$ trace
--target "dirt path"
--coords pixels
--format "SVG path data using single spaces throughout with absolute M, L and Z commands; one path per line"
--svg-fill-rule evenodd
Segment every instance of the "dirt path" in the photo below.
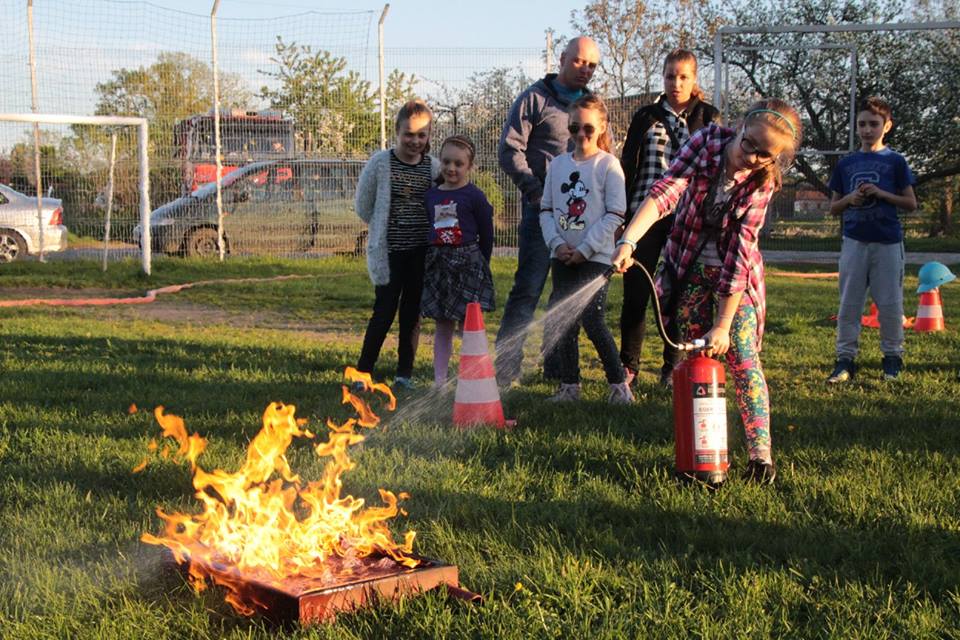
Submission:
M 250 311 L 228 310 L 213 306 L 176 299 L 172 297 L 161 297 L 149 304 L 103 306 L 95 307 L 70 307 L 72 312 L 108 321 L 127 322 L 135 320 L 152 321 L 173 325 L 220 325 L 244 329 L 261 329 L 301 333 L 312 340 L 353 341 L 362 339 L 362 326 L 355 331 L 343 330 L 341 325 L 334 323 L 326 324 L 318 314 L 316 321 L 293 319 L 281 313 L 266 311 Z M 42 287 L 24 288 L 0 287 L 0 300 L 9 300 L 39 298 L 53 299 L 108 298 L 137 297 L 143 295 L 143 291 L 92 288 L 80 289 L 57 287 Z M 32 307 L 48 309 L 53 307 Z

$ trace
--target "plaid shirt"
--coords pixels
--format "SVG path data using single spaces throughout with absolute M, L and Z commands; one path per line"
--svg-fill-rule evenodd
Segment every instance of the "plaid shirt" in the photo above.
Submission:
M 675 154 L 671 140 L 665 127 L 659 120 L 655 120 L 653 124 L 645 133 L 644 148 L 646 152 L 638 171 L 633 192 L 633 199 L 629 206 L 631 211 L 637 210 L 653 184 L 665 174 Z M 685 110 L 677 114 L 669 104 L 665 96 L 661 95 L 659 102 L 665 113 L 667 122 L 673 130 L 678 141 L 682 146 L 690 136 L 687 123 L 688 114 Z
M 711 124 L 694 134 L 681 150 L 665 175 L 650 190 L 649 196 L 655 200 L 661 218 L 673 212 L 677 215 L 663 255 L 676 269 L 678 281 L 682 281 L 693 264 L 698 250 L 704 218 L 700 209 L 713 180 L 721 169 L 722 155 L 727 144 L 735 138 L 735 130 Z M 717 244 L 717 252 L 723 264 L 716 292 L 723 297 L 743 291 L 755 307 L 758 319 L 758 347 L 762 338 L 765 319 L 765 292 L 763 260 L 757 243 L 773 191 L 772 184 L 766 183 L 756 188 L 735 189 L 731 202 L 731 215 L 724 216 Z

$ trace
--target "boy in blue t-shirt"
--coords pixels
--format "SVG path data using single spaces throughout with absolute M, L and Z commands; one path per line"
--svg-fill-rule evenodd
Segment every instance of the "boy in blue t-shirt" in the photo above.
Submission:
M 842 158 L 834 170 L 829 185 L 832 191 L 831 214 L 842 215 L 842 245 L 839 268 L 840 276 L 840 303 L 837 321 L 836 364 L 827 382 L 840 384 L 854 377 L 862 315 L 868 288 L 878 310 L 884 379 L 891 380 L 898 378 L 903 366 L 903 293 L 904 259 L 903 236 L 896 209 L 912 211 L 917 205 L 912 185 L 915 180 L 904 157 L 885 146 L 883 140 L 893 125 L 889 104 L 876 97 L 868 97 L 860 103 L 855 128 L 861 143 L 860 150 Z

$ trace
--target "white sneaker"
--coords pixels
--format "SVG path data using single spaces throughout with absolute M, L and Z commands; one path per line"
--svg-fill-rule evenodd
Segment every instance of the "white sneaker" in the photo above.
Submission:
M 626 382 L 620 383 L 610 384 L 610 393 L 608 399 L 608 403 L 613 404 L 632 404 L 634 401 L 634 396 L 628 384 Z
M 580 399 L 580 392 L 581 388 L 579 383 L 575 383 L 571 384 L 561 383 L 558 392 L 547 400 L 551 402 L 561 402 L 576 401 Z

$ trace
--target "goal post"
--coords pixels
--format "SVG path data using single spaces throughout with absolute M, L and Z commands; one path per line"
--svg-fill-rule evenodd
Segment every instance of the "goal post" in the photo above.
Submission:
M 149 136 L 148 122 L 146 118 L 127 116 L 85 116 L 64 114 L 0 113 L 0 122 L 16 122 L 36 124 L 115 126 L 128 126 L 137 128 L 138 159 L 139 169 L 138 176 L 141 237 L 140 245 L 142 270 L 147 275 L 151 275 L 151 238 L 150 231 L 149 166 L 148 148 Z

